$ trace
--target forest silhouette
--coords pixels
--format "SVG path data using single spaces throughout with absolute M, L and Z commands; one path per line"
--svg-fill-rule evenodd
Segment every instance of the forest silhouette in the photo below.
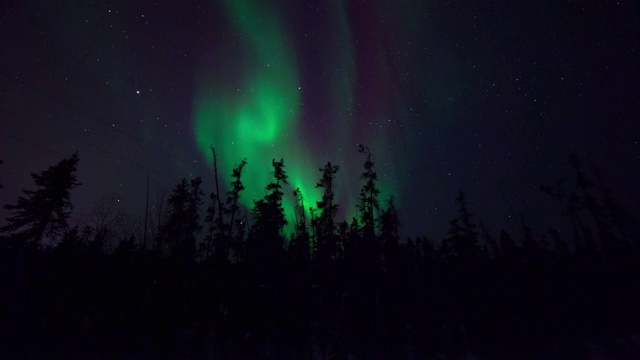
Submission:
M 125 226 L 127 216 L 115 211 L 113 199 L 104 196 L 80 225 L 71 226 L 71 192 L 80 185 L 75 173 L 80 160 L 77 153 L 32 176 L 36 190 L 24 190 L 16 203 L 4 206 L 11 213 L 0 226 L 0 358 L 75 359 L 121 358 L 224 359 L 580 359 L 600 356 L 617 359 L 640 358 L 640 233 L 637 220 L 630 215 L 607 187 L 597 171 L 587 172 L 574 154 L 568 160 L 576 180 L 568 190 L 541 184 L 539 194 L 557 200 L 567 231 L 554 228 L 534 229 L 520 216 L 517 234 L 490 231 L 475 213 L 463 190 L 456 198 L 458 209 L 443 239 L 400 237 L 401 221 L 393 199 L 380 199 L 373 153 L 361 144 L 362 170 L 356 218 L 339 220 L 334 182 L 341 168 L 329 162 L 319 168 L 317 187 L 322 191 L 322 200 L 310 205 L 299 188 L 292 191 L 297 203 L 294 223 L 289 225 L 282 206 L 288 178 L 284 159 L 273 159 L 271 183 L 265 184 L 265 196 L 255 201 L 251 209 L 242 209 L 244 158 L 232 171 L 228 189 L 220 186 L 214 148 L 215 192 L 204 194 L 200 177 L 180 181 L 152 212 L 148 209 L 141 234 Z

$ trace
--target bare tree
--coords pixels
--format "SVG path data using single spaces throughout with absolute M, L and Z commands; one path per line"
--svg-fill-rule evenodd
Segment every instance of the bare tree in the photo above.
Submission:
M 149 224 L 147 238 L 152 241 L 150 248 L 155 248 L 157 235 L 159 227 L 162 223 L 164 216 L 167 199 L 168 190 L 159 190 L 156 194 L 156 199 L 151 207 L 151 211 L 149 217 Z
M 115 193 L 103 195 L 99 200 L 95 202 L 87 213 L 82 216 L 82 223 L 92 230 L 94 241 L 100 242 L 104 250 L 108 252 L 114 248 L 119 240 L 124 239 L 130 235 L 130 225 L 127 220 L 129 216 L 121 206 L 120 201 L 120 196 Z

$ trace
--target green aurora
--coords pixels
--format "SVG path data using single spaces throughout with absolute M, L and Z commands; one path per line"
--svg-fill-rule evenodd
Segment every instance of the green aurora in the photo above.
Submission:
M 235 93 L 219 89 L 202 83 L 197 98 L 195 112 L 195 134 L 198 146 L 209 162 L 213 161 L 210 146 L 217 148 L 220 176 L 226 179 L 231 169 L 245 157 L 249 160 L 243 178 L 246 189 L 241 201 L 249 208 L 253 201 L 263 196 L 265 187 L 271 180 L 271 159 L 284 158 L 292 189 L 300 188 L 308 204 L 313 204 L 320 199 L 320 193 L 315 187 L 317 173 L 302 170 L 309 168 L 310 155 L 297 141 L 297 124 L 300 108 L 300 86 L 295 63 L 288 47 L 286 35 L 281 31 L 276 18 L 249 1 L 227 1 L 227 8 L 232 19 L 248 45 L 249 51 L 245 54 L 246 60 L 253 62 L 252 71 L 244 71 L 243 79 Z M 291 221 L 294 206 L 292 197 L 287 196 L 285 206 L 287 217 Z M 258 21 L 254 15 L 259 10 L 263 14 Z
M 321 175 L 319 168 L 329 160 L 341 166 L 336 182 L 341 211 L 348 219 L 357 215 L 355 207 L 360 186 L 358 179 L 364 160 L 356 151 L 350 106 L 353 100 L 353 85 L 356 74 L 348 21 L 343 6 L 338 3 L 335 10 L 336 21 L 340 24 L 331 36 L 346 40 L 328 51 L 339 55 L 332 58 L 331 66 L 340 67 L 346 76 L 335 76 L 328 80 L 336 93 L 331 105 L 338 120 L 332 122 L 329 140 L 345 149 L 326 159 L 304 141 L 302 125 L 302 86 L 293 46 L 277 16 L 259 2 L 230 0 L 225 2 L 228 19 L 238 33 L 238 43 L 233 50 L 237 52 L 234 62 L 224 69 L 214 66 L 204 66 L 202 77 L 198 79 L 196 99 L 193 112 L 195 138 L 199 149 L 210 165 L 213 160 L 211 146 L 216 149 L 219 177 L 223 184 L 227 184 L 232 168 L 246 157 L 248 162 L 243 173 L 243 179 L 246 189 L 240 201 L 250 209 L 254 201 L 264 196 L 264 188 L 271 180 L 271 159 L 284 158 L 290 186 L 285 196 L 284 206 L 290 230 L 295 216 L 295 201 L 291 192 L 298 187 L 303 194 L 307 213 L 321 198 L 321 191 L 315 187 Z M 388 183 L 382 175 L 379 183 L 383 196 L 390 194 Z M 229 76 L 228 72 L 233 72 L 237 81 L 214 81 L 211 77 Z M 358 165 L 349 171 L 342 170 L 347 164 Z M 215 71 L 225 73 L 211 75 Z

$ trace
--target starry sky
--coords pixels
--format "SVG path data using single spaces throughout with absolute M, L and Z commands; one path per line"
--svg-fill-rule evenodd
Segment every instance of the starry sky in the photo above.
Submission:
M 321 195 L 314 185 L 320 177 L 319 168 L 329 161 L 340 166 L 336 191 L 342 219 L 355 216 L 363 159 L 356 144 L 366 143 L 373 153 L 383 200 L 393 195 L 400 213 L 403 235 L 442 237 L 457 210 L 453 199 L 461 188 L 467 193 L 472 211 L 492 229 L 515 231 L 514 214 L 523 213 L 535 227 L 559 220 L 560 210 L 536 189 L 540 183 L 572 185 L 567 156 L 576 152 L 587 166 L 594 163 L 604 175 L 607 184 L 637 215 L 640 185 L 640 5 L 635 1 L 524 1 L 348 0 L 324 1 L 192 0 L 188 1 L 4 1 L 0 7 L 0 157 L 1 203 L 14 203 L 21 188 L 33 188 L 29 173 L 41 171 L 77 150 L 81 160 L 77 176 L 84 185 L 74 192 L 75 220 L 104 194 L 116 193 L 121 207 L 139 219 L 144 216 L 147 173 L 153 207 L 157 192 L 169 189 L 183 177 L 202 176 L 206 193 L 214 190 L 211 146 L 216 147 L 220 177 L 228 183 L 231 169 L 246 156 L 244 205 L 262 196 L 270 177 L 270 159 L 284 158 L 291 185 L 284 202 L 290 217 L 293 200 L 290 192 L 298 186 L 311 206 Z

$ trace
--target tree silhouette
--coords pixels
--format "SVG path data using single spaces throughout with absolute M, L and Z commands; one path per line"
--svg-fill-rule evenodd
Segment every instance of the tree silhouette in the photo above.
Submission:
M 382 245 L 383 261 L 384 266 L 388 269 L 398 265 L 399 257 L 399 229 L 400 225 L 399 220 L 398 213 L 392 196 L 388 200 L 386 209 L 383 210 L 380 219 L 380 241 Z
M 375 234 L 375 213 L 379 208 L 378 196 L 380 192 L 377 186 L 377 173 L 374 168 L 374 163 L 372 159 L 372 154 L 368 147 L 362 144 L 358 145 L 358 151 L 365 156 L 364 171 L 361 175 L 361 178 L 365 183 L 360 191 L 360 202 L 358 205 L 358 209 L 360 213 L 362 225 L 363 238 L 368 241 L 373 239 Z
M 128 236 L 125 223 L 129 215 L 118 207 L 119 197 L 116 193 L 108 195 L 103 195 L 98 201 L 93 204 L 87 213 L 82 216 L 82 220 L 84 224 L 93 235 L 93 241 L 96 241 L 101 246 L 106 246 L 110 248 L 112 242 L 121 240 Z
M 141 248 L 126 227 L 117 232 L 120 215 L 114 211 L 113 197 L 93 208 L 93 216 L 83 218 L 89 226 L 59 227 L 54 237 L 61 239 L 54 248 L 18 247 L 2 240 L 0 247 L 0 358 L 93 358 L 195 358 L 334 359 L 588 358 L 596 351 L 612 358 L 637 358 L 640 351 L 634 338 L 640 324 L 640 254 L 637 224 L 626 214 L 596 172 L 596 181 L 571 159 L 576 181 L 566 192 L 558 186 L 540 188 L 558 201 L 568 222 L 539 231 L 518 216 L 518 233 L 513 239 L 504 229 L 493 233 L 470 208 L 464 191 L 454 199 L 458 209 L 442 242 L 435 242 L 424 236 L 400 239 L 400 215 L 392 198 L 378 210 L 375 170 L 369 148 L 360 147 L 366 162 L 357 216 L 348 222 L 338 220 L 334 189 L 339 167 L 326 162 L 317 186 L 324 191 L 322 199 L 310 209 L 299 189 L 295 189 L 295 225 L 285 252 L 283 197 L 287 181 L 283 160 L 272 160 L 273 174 L 263 198 L 254 202 L 251 233 L 244 241 L 247 220 L 239 208 L 244 161 L 234 168 L 225 201 L 218 201 L 217 189 L 205 217 L 207 232 L 200 238 L 201 179 L 183 180 L 171 190 L 167 204 L 160 195 L 151 219 L 159 224 L 154 248 Z M 34 218 L 51 199 L 39 193 L 62 187 L 59 174 L 67 175 L 67 189 L 76 186 L 73 164 L 64 163 L 35 176 L 41 189 L 22 196 L 23 214 Z M 36 239 L 35 219 L 9 234 Z M 204 238 L 203 252 L 213 250 L 222 257 L 195 256 L 195 243 Z M 120 241 L 112 251 L 99 243 L 104 234 Z M 48 238 L 46 227 L 41 238 Z
M 236 251 L 235 255 L 238 256 L 241 244 L 235 243 L 238 239 L 243 230 L 241 219 L 237 219 L 239 208 L 238 202 L 241 193 L 245 188 L 242 182 L 242 172 L 247 163 L 246 157 L 232 171 L 231 189 L 227 192 L 227 196 L 224 205 L 220 200 L 217 192 L 210 193 L 210 204 L 207 208 L 205 218 L 205 222 L 209 224 L 203 245 L 204 249 L 204 258 L 207 259 L 213 250 L 217 259 L 223 261 L 228 261 L 229 251 L 233 246 Z M 218 165 L 214 159 L 214 166 Z M 218 189 L 217 179 L 216 181 L 216 189 Z M 212 149 L 215 158 L 215 151 Z
M 229 216 L 229 221 L 227 225 L 227 234 L 230 239 L 234 238 L 237 234 L 234 231 L 234 226 L 238 226 L 236 217 L 239 209 L 238 202 L 241 193 L 245 188 L 242 182 L 242 172 L 247 163 L 246 158 L 241 161 L 241 163 L 232 170 L 232 176 L 231 189 L 228 193 L 226 201 L 226 206 L 224 210 L 227 216 Z
M 601 202 L 606 214 L 608 217 L 612 227 L 616 228 L 618 234 L 621 240 L 621 246 L 637 246 L 638 238 L 629 235 L 632 231 L 633 225 L 639 222 L 634 217 L 630 216 L 626 208 L 622 205 L 609 187 L 605 185 L 605 182 L 601 173 L 595 166 L 593 166 L 598 188 L 601 194 Z
M 217 223 L 218 235 L 220 240 L 224 239 L 224 228 L 223 217 L 224 213 L 223 206 L 221 198 L 221 192 L 219 186 L 218 174 L 217 159 L 217 155 L 214 147 L 211 145 L 211 150 L 212 152 L 214 169 L 215 185 L 215 193 L 211 194 L 211 199 L 215 204 L 211 206 L 217 205 L 217 212 L 218 216 L 217 219 Z
M 574 188 L 567 194 L 559 186 L 555 188 L 545 185 L 540 185 L 540 190 L 547 195 L 566 203 L 565 214 L 569 215 L 574 229 L 574 240 L 577 251 L 594 256 L 599 256 L 600 248 L 605 256 L 615 256 L 630 246 L 635 242 L 627 237 L 636 220 L 627 215 L 624 209 L 606 186 L 598 169 L 594 167 L 596 181 L 592 180 L 589 175 L 582 167 L 580 160 L 576 154 L 569 154 L 569 166 L 573 170 L 575 179 Z
M 327 162 L 324 167 L 319 169 L 322 173 L 321 179 L 317 182 L 316 187 L 323 189 L 322 200 L 316 203 L 317 209 L 321 212 L 314 220 L 316 223 L 316 244 L 317 248 L 313 250 L 317 252 L 316 257 L 322 261 L 326 261 L 337 256 L 336 219 L 335 219 L 338 207 L 334 200 L 335 196 L 335 187 L 334 183 L 336 174 L 340 167 Z
M 294 232 L 292 235 L 289 247 L 289 252 L 293 261 L 305 263 L 309 261 L 311 256 L 310 249 L 310 240 L 306 218 L 304 198 L 302 193 L 298 187 L 293 192 L 293 194 L 296 199 L 296 216 L 295 220 L 296 222 Z
M 478 234 L 475 230 L 475 225 L 472 221 L 473 214 L 469 212 L 468 205 L 466 198 L 466 194 L 461 190 L 456 198 L 459 208 L 459 212 L 458 216 L 450 221 L 450 228 L 448 232 L 448 238 L 443 242 L 444 251 L 451 251 L 452 257 L 457 257 L 460 262 L 467 262 L 475 260 L 480 254 L 480 248 L 478 244 Z
M 31 176 L 38 190 L 23 190 L 23 195 L 19 197 L 16 205 L 5 205 L 4 208 L 12 212 L 6 220 L 7 224 L 0 229 L 1 233 L 9 233 L 11 238 L 36 242 L 37 245 L 45 237 L 51 241 L 57 240 L 68 228 L 68 220 L 73 208 L 71 201 L 71 191 L 82 184 L 77 181 L 75 173 L 79 159 L 76 151 L 71 157 L 62 160 L 56 165 L 38 174 L 32 174 Z
M 209 257 L 214 250 L 216 235 L 218 221 L 217 223 L 216 219 L 217 197 L 215 192 L 210 193 L 210 203 L 206 210 L 205 218 L 204 220 L 208 227 L 206 230 L 206 234 L 200 250 L 201 253 L 205 259 L 209 258 Z
M 164 220 L 160 227 L 158 244 L 161 248 L 161 252 L 179 256 L 188 259 L 195 260 L 196 234 L 201 228 L 199 221 L 199 207 L 202 203 L 201 198 L 203 194 L 200 188 L 202 181 L 198 176 L 189 183 L 184 179 L 178 184 L 174 188 L 168 199 L 168 208 L 166 212 Z
M 265 256 L 272 259 L 282 250 L 284 239 L 284 228 L 287 223 L 282 203 L 284 193 L 283 186 L 288 183 L 286 173 L 284 169 L 284 159 L 277 161 L 272 159 L 273 173 L 273 179 L 266 187 L 267 193 L 263 199 L 255 201 L 252 210 L 254 221 L 250 235 L 250 243 L 251 251 L 255 257 L 261 252 L 261 256 Z

